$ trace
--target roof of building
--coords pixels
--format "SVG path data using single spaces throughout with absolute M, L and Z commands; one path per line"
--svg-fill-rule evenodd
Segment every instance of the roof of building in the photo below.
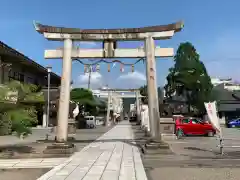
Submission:
M 107 34 L 109 33 L 114 34 L 133 33 L 137 33 L 156 32 L 160 32 L 174 30 L 175 32 L 180 31 L 183 27 L 184 26 L 182 21 L 179 21 L 179 22 L 166 25 L 150 26 L 146 27 L 134 28 L 128 28 L 108 29 L 88 29 L 72 28 L 60 27 L 45 25 L 38 23 L 34 23 L 36 31 L 37 31 L 40 33 L 48 32 L 49 33 L 58 33 L 77 34 Z
M 27 64 L 28 64 L 40 70 L 41 71 L 42 71 L 47 73 L 47 68 L 46 68 L 41 65 L 37 63 L 33 60 L 21 53 L 1 41 L 0 42 L 0 50 L 2 50 L 10 55 L 14 55 L 27 62 Z M 51 71 L 51 75 L 55 77 L 56 78 L 60 78 L 58 79 L 62 78 L 58 75 L 52 72 Z
M 218 110 L 221 111 L 233 111 L 240 110 L 240 91 L 230 91 L 226 89 L 224 89 L 224 85 L 223 84 L 217 85 L 219 86 L 214 87 L 214 92 L 216 95 L 218 102 Z

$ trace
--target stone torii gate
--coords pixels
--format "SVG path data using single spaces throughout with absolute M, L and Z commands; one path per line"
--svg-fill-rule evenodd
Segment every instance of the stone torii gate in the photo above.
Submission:
M 106 124 L 107 126 L 109 122 L 110 108 L 110 101 L 112 97 L 110 96 L 112 96 L 112 92 L 117 92 L 121 93 L 128 92 L 135 92 L 136 103 L 137 111 L 137 120 L 140 121 L 140 102 L 139 100 L 141 99 L 138 99 L 145 96 L 141 96 L 140 93 L 139 89 L 99 89 L 102 91 L 107 91 L 108 93 L 108 102 L 107 113 L 106 120 Z
M 45 59 L 57 59 L 62 58 L 63 60 L 61 83 L 60 98 L 58 114 L 57 141 L 63 143 L 67 141 L 68 114 L 70 94 L 70 87 L 72 67 L 72 60 L 79 58 L 146 58 L 147 86 L 148 86 L 149 110 L 150 127 L 152 139 L 159 139 L 160 135 L 159 130 L 160 122 L 158 99 L 157 89 L 155 57 L 171 57 L 175 54 L 173 48 L 165 48 L 155 47 L 154 40 L 161 40 L 170 39 L 174 34 L 176 32 L 180 31 L 183 27 L 183 23 L 181 22 L 171 24 L 138 28 L 112 29 L 85 29 L 69 28 L 48 26 L 37 23 L 34 24 L 36 31 L 44 35 L 46 39 L 54 41 L 63 41 L 64 45 L 63 49 L 45 50 Z M 103 49 L 82 49 L 73 47 L 73 41 L 98 41 L 103 42 Z M 144 41 L 145 45 L 145 48 L 129 49 L 121 49 L 117 48 L 117 41 Z

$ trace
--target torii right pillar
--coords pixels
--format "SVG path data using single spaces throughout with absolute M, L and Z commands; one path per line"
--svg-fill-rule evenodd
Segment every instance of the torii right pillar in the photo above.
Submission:
M 149 113 L 150 127 L 150 131 L 152 140 L 156 142 L 160 142 L 161 140 L 160 127 L 160 117 L 159 110 L 158 97 L 157 88 L 156 69 L 155 50 L 155 45 L 153 37 L 149 36 L 145 39 L 146 64 L 146 72 L 147 80 L 148 100 Z

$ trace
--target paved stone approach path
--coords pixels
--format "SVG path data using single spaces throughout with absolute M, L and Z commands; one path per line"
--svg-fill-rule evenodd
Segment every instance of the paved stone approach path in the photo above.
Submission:
M 121 122 L 99 138 L 94 142 L 84 147 L 81 151 L 77 152 L 67 160 L 63 163 L 57 166 L 41 177 L 37 180 L 148 180 L 142 163 L 140 153 L 134 142 L 130 142 L 134 139 L 132 128 L 128 121 Z

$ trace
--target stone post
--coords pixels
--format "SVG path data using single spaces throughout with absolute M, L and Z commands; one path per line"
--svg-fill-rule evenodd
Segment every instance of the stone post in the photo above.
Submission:
M 61 83 L 60 96 L 58 113 L 58 117 L 57 134 L 57 142 L 65 142 L 67 141 L 68 131 L 68 124 L 69 106 L 70 98 L 71 82 L 72 62 L 71 56 L 72 48 L 72 40 L 70 39 L 66 39 L 65 38 L 64 43 L 63 61 L 62 72 Z
M 140 102 L 139 95 L 140 95 L 139 91 L 134 92 L 136 93 L 136 105 L 137 115 L 137 119 L 139 125 L 141 120 L 140 109 Z
M 155 51 L 155 46 L 154 39 L 151 37 L 147 37 L 145 40 L 146 63 L 147 82 L 148 94 L 148 101 L 149 113 L 150 131 L 152 139 L 157 141 L 161 139 L 160 131 L 160 118 L 159 111 L 157 87 L 156 70 Z

